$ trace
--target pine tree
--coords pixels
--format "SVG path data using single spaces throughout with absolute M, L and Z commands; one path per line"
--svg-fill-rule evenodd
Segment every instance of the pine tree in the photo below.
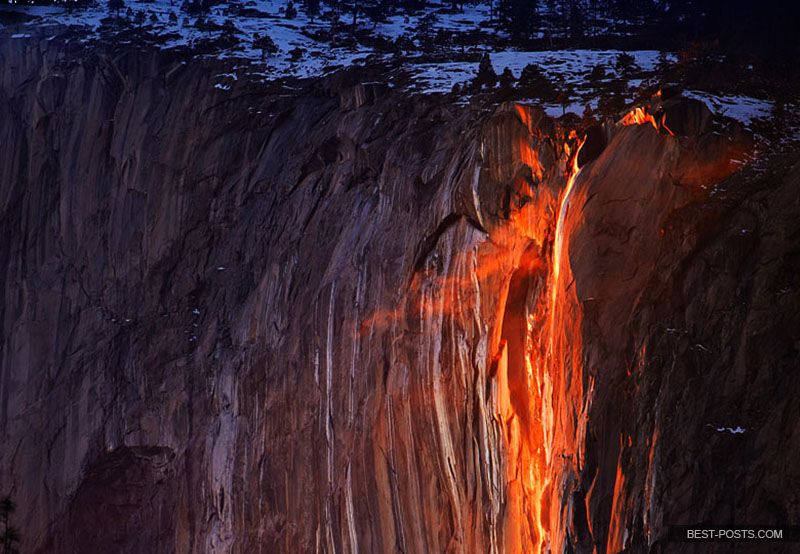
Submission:
M 506 67 L 501 74 L 498 79 L 500 88 L 504 93 L 509 93 L 513 91 L 514 84 L 515 78 L 510 68 Z
M 262 58 L 266 58 L 270 55 L 278 52 L 278 47 L 270 36 L 265 34 L 261 36 L 256 35 L 253 43 L 253 48 L 261 50 L 262 54 Z
M 497 75 L 492 65 L 490 57 L 486 54 L 484 54 L 480 62 L 478 72 L 473 81 L 473 85 L 477 91 L 484 88 L 493 88 L 496 86 L 498 79 Z
M 538 31 L 539 25 L 539 11 L 538 0 L 500 0 L 498 7 L 499 22 L 502 29 L 509 33 L 513 39 L 522 39 L 529 38 L 533 32 Z
M 585 25 L 585 16 L 583 10 L 583 8 L 578 0 L 570 0 L 569 5 L 569 11 L 567 15 L 570 34 L 571 38 L 579 38 L 583 36 Z
M 528 96 L 540 98 L 546 101 L 553 101 L 557 94 L 555 87 L 536 64 L 528 64 L 522 69 L 518 83 L 520 89 Z
M 306 15 L 312 20 L 318 16 L 320 12 L 320 0 L 303 0 L 302 4 L 302 8 Z
M 628 75 L 633 71 L 637 69 L 635 58 L 631 55 L 625 52 L 622 52 L 617 56 L 615 64 L 616 68 L 621 75 Z
M 108 7 L 109 11 L 114 11 L 116 19 L 119 19 L 119 12 L 126 7 L 125 6 L 124 0 L 108 0 Z
M 430 12 L 420 19 L 418 26 L 418 37 L 422 50 L 429 51 L 432 49 L 435 35 L 434 36 L 435 27 L 437 20 L 436 13 Z

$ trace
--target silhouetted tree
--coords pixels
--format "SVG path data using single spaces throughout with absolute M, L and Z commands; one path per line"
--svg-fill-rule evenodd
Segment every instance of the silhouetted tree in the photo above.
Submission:
M 622 21 L 631 21 L 637 12 L 637 0 L 613 0 L 610 4 L 611 15 L 616 19 Z
M 600 9 L 598 0 L 589 0 L 585 11 L 586 29 L 587 33 L 590 37 L 594 37 L 597 32 L 598 20 Z
M 487 54 L 484 54 L 480 62 L 478 72 L 473 81 L 473 85 L 477 91 L 483 88 L 494 88 L 497 83 L 498 77 L 492 65 L 490 58 Z
M 567 107 L 571 104 L 571 99 L 574 93 L 573 86 L 563 80 L 558 83 L 557 88 L 556 96 L 555 101 L 561 106 L 562 110 L 562 114 L 563 116 L 566 112 Z
M 544 100 L 551 101 L 555 99 L 557 92 L 553 84 L 544 74 L 536 64 L 528 64 L 522 69 L 518 83 L 521 90 L 527 95 L 544 99 Z
M 636 62 L 634 57 L 626 52 L 622 52 L 617 56 L 615 64 L 617 70 L 623 75 L 629 74 L 631 72 L 636 69 Z
M 513 90 L 515 78 L 510 68 L 506 67 L 503 71 L 499 77 L 499 83 L 501 91 L 505 93 L 509 93 Z
M 583 110 L 581 125 L 584 129 L 591 125 L 596 123 L 596 119 L 594 115 L 594 111 L 588 102 L 584 107 L 584 112 Z
M 125 8 L 124 0 L 108 0 L 108 7 L 109 11 L 114 12 L 117 19 L 119 19 L 119 12 Z
M 578 0 L 569 0 L 569 10 L 567 15 L 570 34 L 571 37 L 578 38 L 583 35 L 585 26 L 585 18 L 583 8 Z
M 606 71 L 605 67 L 601 64 L 595 64 L 592 68 L 588 76 L 589 81 L 597 85 L 600 81 L 606 77 Z
M 499 22 L 502 28 L 511 35 L 514 39 L 522 39 L 530 37 L 532 33 L 539 30 L 539 11 L 538 0 L 500 0 L 498 7 Z
M 422 49 L 426 51 L 432 48 L 434 41 L 434 31 L 437 19 L 436 14 L 431 12 L 420 19 L 418 27 L 418 38 Z
M 318 16 L 320 12 L 320 0 L 303 0 L 302 4 L 302 8 L 306 15 L 312 20 Z
M 253 47 L 262 51 L 262 58 L 265 58 L 272 54 L 278 53 L 278 48 L 272 38 L 268 35 L 264 35 L 260 36 L 256 35 L 255 39 L 253 42 Z

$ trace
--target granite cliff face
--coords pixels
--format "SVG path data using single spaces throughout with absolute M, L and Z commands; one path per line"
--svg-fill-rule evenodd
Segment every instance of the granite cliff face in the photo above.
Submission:
M 713 130 L 703 110 L 665 102 L 663 122 L 593 127 L 585 144 L 532 107 L 508 105 L 483 110 L 395 92 L 347 74 L 293 89 L 238 83 L 228 92 L 213 88 L 214 66 L 147 52 L 68 52 L 62 44 L 33 40 L 0 41 L 0 227 L 0 316 L 0 483 L 16 497 L 26 552 L 386 552 L 683 551 L 685 546 L 664 543 L 667 524 L 798 521 L 798 502 L 786 480 L 796 478 L 798 361 L 800 331 L 797 168 L 785 163 L 762 173 L 736 170 L 751 146 L 735 129 Z

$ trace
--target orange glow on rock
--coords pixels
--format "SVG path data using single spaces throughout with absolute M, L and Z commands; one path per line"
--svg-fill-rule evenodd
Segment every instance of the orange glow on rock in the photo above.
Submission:
M 662 114 L 661 119 L 661 129 L 662 129 L 667 132 L 670 136 L 674 136 L 675 135 L 673 131 L 666 125 L 666 114 Z
M 506 523 L 505 550 L 515 552 L 542 552 L 561 551 L 570 539 L 568 535 L 572 526 L 572 492 L 584 468 L 586 429 L 594 394 L 594 377 L 584 366 L 584 348 L 583 339 L 584 309 L 577 292 L 570 260 L 570 239 L 587 227 L 583 210 L 590 193 L 587 188 L 595 173 L 583 177 L 577 158 L 586 140 L 571 132 L 557 149 L 564 172 L 553 183 L 549 158 L 542 156 L 552 193 L 547 200 L 527 207 L 511 217 L 517 230 L 527 224 L 526 236 L 534 236 L 543 249 L 537 266 L 540 270 L 534 294 L 527 297 L 526 316 L 525 359 L 527 386 L 527 414 L 523 415 L 512 390 L 501 406 L 509 461 L 506 467 L 509 493 L 509 510 Z M 630 476 L 625 474 L 627 455 L 635 446 L 632 435 L 620 435 L 615 482 L 592 483 L 584 500 L 587 515 L 593 511 L 590 501 L 597 491 L 608 494 L 607 486 L 614 486 L 607 538 L 604 542 L 608 552 L 618 552 L 625 548 L 630 502 L 626 490 L 630 485 Z M 678 176 L 681 183 L 701 186 L 730 174 L 731 160 L 746 159 L 726 143 L 716 144 L 714 136 L 688 140 L 702 141 L 703 149 L 685 148 Z M 678 149 L 681 144 L 662 135 L 675 135 L 665 124 L 666 116 L 659 111 L 654 115 L 639 106 L 621 118 L 620 125 L 651 125 L 663 136 L 655 136 L 647 130 L 619 130 L 622 136 L 640 138 L 646 144 L 658 144 L 665 149 Z M 537 150 L 522 140 L 519 147 L 520 161 L 532 168 L 541 167 Z M 509 387 L 512 361 L 504 344 L 505 384 Z M 648 492 L 652 494 L 654 447 L 651 447 Z M 547 221 L 546 230 L 529 225 L 531 221 Z M 531 118 L 520 111 L 520 119 L 527 125 Z M 587 521 L 590 534 L 594 532 L 590 514 Z
M 518 145 L 520 160 L 531 169 L 531 172 L 538 180 L 542 180 L 543 169 L 538 157 L 538 155 L 527 140 L 521 138 Z
M 655 129 L 659 131 L 659 126 L 654 117 L 650 114 L 642 107 L 636 107 L 625 115 L 620 122 L 623 126 L 648 124 L 652 124 Z
M 544 539 L 538 546 L 538 552 L 549 551 L 553 545 L 563 544 L 563 531 L 567 526 L 561 503 L 562 475 L 575 472 L 577 449 L 575 443 L 581 424 L 577 414 L 566 414 L 555 406 L 582 406 L 584 397 L 581 361 L 582 344 L 580 330 L 583 321 L 580 312 L 573 308 L 578 304 L 574 288 L 570 286 L 572 272 L 566 255 L 569 243 L 569 221 L 570 207 L 579 175 L 578 156 L 586 138 L 577 140 L 573 147 L 565 146 L 565 152 L 569 153 L 567 180 L 559 201 L 555 226 L 548 285 L 543 308 L 547 312 L 546 323 L 538 338 L 538 348 L 532 353 L 538 358 L 531 362 L 538 367 L 542 443 L 540 464 L 544 467 L 538 502 L 541 506 L 539 529 Z
M 446 325 L 462 326 L 477 314 L 486 325 L 475 333 L 488 335 L 475 366 L 485 372 L 493 429 L 498 439 L 496 490 L 502 511 L 496 517 L 496 551 L 537 553 L 563 550 L 572 521 L 571 501 L 577 478 L 584 471 L 588 419 L 594 396 L 596 367 L 585 368 L 583 335 L 584 307 L 578 296 L 570 258 L 570 241 L 586 229 L 584 207 L 599 170 L 588 165 L 582 171 L 577 160 L 586 139 L 561 129 L 542 135 L 535 112 L 519 105 L 502 112 L 502 126 L 489 127 L 481 147 L 482 192 L 479 215 L 480 226 L 463 216 L 455 222 L 407 276 L 408 289 L 399 303 L 369 312 L 353 328 L 364 334 L 380 333 L 387 327 L 410 337 L 435 335 Z M 680 171 L 670 172 L 681 184 L 701 188 L 732 171 L 733 159 L 746 159 L 725 142 L 708 144 L 714 137 L 669 140 L 662 113 L 653 115 L 638 107 L 621 119 L 621 125 L 652 125 L 662 136 L 640 129 L 617 129 L 617 137 L 641 139 L 649 152 L 657 145 L 674 150 L 690 141 L 703 141 L 703 148 L 682 151 Z M 635 448 L 631 436 L 620 436 L 615 482 L 610 482 L 614 469 L 614 453 L 608 461 L 609 474 L 598 482 L 593 479 L 584 499 L 589 534 L 609 532 L 597 549 L 616 552 L 625 545 L 625 515 L 634 499 L 626 497 L 626 487 L 633 487 L 633 477 L 624 475 L 626 456 Z M 599 530 L 591 513 L 602 500 L 605 511 L 613 489 L 610 527 Z M 655 432 L 650 450 L 647 499 L 653 494 L 655 479 L 653 458 L 658 455 Z M 420 370 L 448 362 L 433 356 L 417 362 Z M 505 193 L 507 201 L 501 210 L 491 204 Z
M 519 104 L 515 104 L 515 109 L 522 122 L 527 128 L 529 133 L 532 132 L 532 119 L 530 111 L 524 106 Z
M 556 405 L 572 404 L 575 400 L 588 411 L 589 398 L 583 401 L 582 372 L 579 368 L 581 351 L 580 330 L 582 318 L 571 310 L 577 301 L 574 291 L 565 284 L 571 274 L 565 255 L 568 242 L 566 222 L 573 191 L 579 175 L 578 155 L 584 142 L 573 130 L 563 144 L 564 182 L 558 174 L 551 186 L 563 183 L 559 195 L 554 192 L 538 203 L 533 202 L 511 216 L 511 227 L 516 233 L 533 238 L 542 248 L 542 258 L 535 261 L 536 272 L 530 272 L 538 290 L 530 305 L 524 306 L 524 368 L 518 367 L 519 361 L 511 355 L 511 345 L 502 344 L 497 362 L 498 417 L 502 420 L 507 451 L 506 475 L 508 484 L 507 513 L 504 534 L 504 552 L 547 552 L 564 538 L 550 535 L 553 528 L 564 529 L 563 511 L 558 504 L 560 485 L 557 480 L 564 470 L 563 463 L 577 463 L 564 453 L 574 450 L 575 437 L 584 433 L 581 427 L 586 414 L 582 414 L 577 426 L 555 409 Z M 534 176 L 543 173 L 536 150 L 522 139 L 517 149 L 522 162 L 529 166 Z M 524 386 L 514 385 L 512 375 L 524 377 Z M 570 391 L 570 400 L 561 398 L 562 391 Z M 529 118 L 522 112 L 520 119 L 525 123 Z M 545 232 L 541 230 L 541 222 L 545 222 Z M 503 326 L 513 323 L 507 319 Z M 518 398 L 524 389 L 524 398 Z
M 569 200 L 577 177 L 580 172 L 578 165 L 578 155 L 584 143 L 585 139 L 579 140 L 572 159 L 571 169 L 569 175 L 560 203 L 558 214 L 558 219 L 556 223 L 555 240 L 553 248 L 552 279 L 553 285 L 551 289 L 551 324 L 552 322 L 552 310 L 555 306 L 557 287 L 560 272 L 561 260 L 564 243 L 564 220 L 566 216 L 569 205 Z
M 620 436 L 620 447 L 612 502 L 612 506 L 607 545 L 606 552 L 620 552 L 624 550 L 626 532 L 623 523 L 625 496 L 625 475 L 622 469 L 622 457 L 624 446 L 623 436 Z
M 625 115 L 620 121 L 620 124 L 624 126 L 639 125 L 644 125 L 651 124 L 658 132 L 662 131 L 671 136 L 674 136 L 674 132 L 666 125 L 666 114 L 662 113 L 658 119 L 653 115 L 649 113 L 645 107 L 636 107 Z

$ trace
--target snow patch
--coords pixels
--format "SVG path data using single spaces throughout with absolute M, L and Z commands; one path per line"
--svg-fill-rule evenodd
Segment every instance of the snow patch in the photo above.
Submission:
M 269 78 L 289 77 L 314 77 L 365 60 L 370 56 L 386 59 L 394 55 L 367 45 L 339 46 L 314 36 L 318 34 L 327 35 L 331 30 L 330 22 L 320 17 L 309 17 L 301 8 L 293 18 L 285 18 L 286 0 L 254 0 L 243 4 L 221 3 L 213 6 L 204 17 L 202 25 L 197 25 L 197 18 L 189 16 L 175 0 L 126 0 L 124 9 L 118 13 L 107 10 L 107 3 L 102 1 L 85 8 L 69 10 L 62 6 L 21 6 L 16 9 L 40 18 L 27 24 L 33 26 L 50 23 L 81 28 L 82 41 L 98 39 L 103 25 L 142 29 L 165 39 L 160 48 L 192 47 L 206 41 L 233 41 L 214 56 L 222 58 L 237 58 L 266 64 Z M 452 34 L 482 31 L 495 36 L 502 34 L 489 25 L 490 13 L 488 5 L 466 4 L 461 11 L 452 11 L 441 4 L 412 14 L 390 16 L 384 22 L 377 22 L 360 15 L 356 23 L 360 31 L 395 43 L 401 36 L 413 38 L 418 36 L 421 28 L 430 23 L 432 35 L 442 32 Z M 575 50 L 529 52 L 509 50 L 491 52 L 492 62 L 498 74 L 508 66 L 517 77 L 528 63 L 540 64 L 547 77 L 557 76 L 574 85 L 579 85 L 594 65 L 606 65 L 611 73 L 621 50 Z M 449 92 L 454 84 L 471 80 L 477 71 L 478 62 L 445 62 L 440 64 L 411 64 L 420 89 L 426 92 Z M 629 51 L 635 63 L 644 71 L 653 71 L 661 54 L 654 50 Z M 274 42 L 277 52 L 265 52 L 254 46 L 260 36 L 269 36 Z M 486 45 L 476 44 L 468 49 L 474 53 L 485 51 Z M 348 14 L 342 14 L 342 23 L 349 24 Z
M 751 125 L 755 119 L 769 118 L 772 112 L 774 106 L 773 102 L 742 95 L 728 95 L 722 96 L 700 91 L 686 91 L 683 95 L 705 102 L 714 113 L 723 115 L 742 122 L 747 126 Z
M 587 76 L 595 66 L 602 66 L 605 70 L 606 78 L 620 78 L 616 65 L 617 59 L 621 54 L 629 54 L 633 59 L 635 66 L 631 71 L 638 76 L 627 82 L 629 87 L 640 87 L 644 81 L 641 74 L 654 73 L 662 56 L 666 62 L 671 63 L 676 60 L 675 55 L 654 50 L 633 51 L 576 49 L 572 50 L 529 51 L 507 50 L 493 52 L 488 55 L 495 71 L 499 76 L 507 67 L 517 80 L 526 66 L 530 64 L 536 65 L 547 78 L 555 82 L 571 86 L 574 90 L 575 96 L 582 97 L 588 94 L 592 88 Z M 437 93 L 450 92 L 455 84 L 464 84 L 472 80 L 478 72 L 479 62 L 475 61 L 412 64 L 410 67 L 418 88 L 427 93 Z M 567 106 L 567 110 L 580 114 L 590 99 L 585 97 L 581 102 L 573 102 Z M 560 106 L 550 106 L 548 114 L 562 116 Z M 593 110 L 597 107 L 597 100 L 593 99 Z
M 739 426 L 735 427 L 737 428 L 727 427 L 720 427 L 716 428 L 716 431 L 721 432 L 727 432 L 731 434 L 742 434 L 747 430 Z

